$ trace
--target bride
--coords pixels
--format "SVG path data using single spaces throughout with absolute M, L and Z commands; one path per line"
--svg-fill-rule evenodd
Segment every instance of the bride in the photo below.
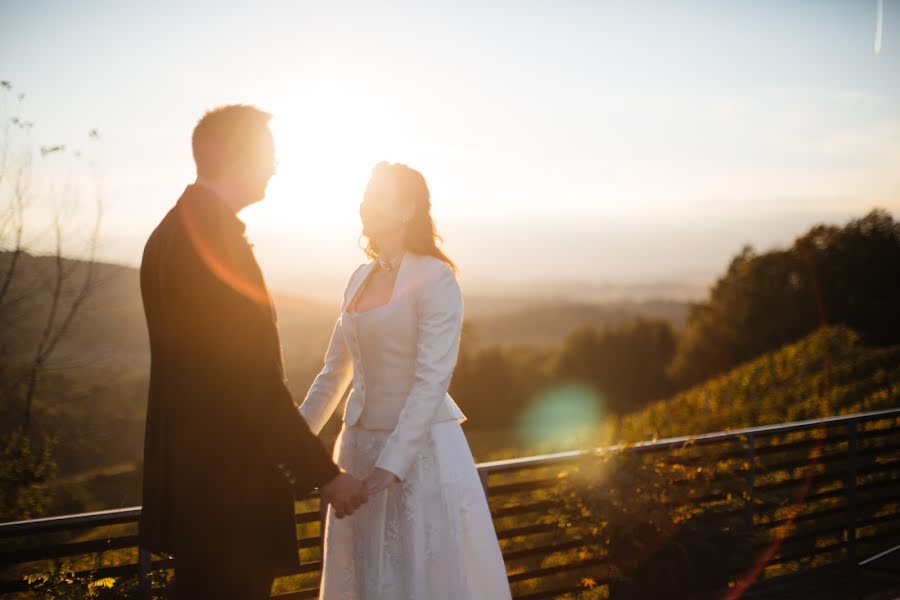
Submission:
M 423 175 L 405 165 L 383 162 L 375 165 L 359 209 L 370 262 L 360 265 L 350 277 L 325 360 L 300 409 L 313 432 L 319 433 L 352 381 L 334 454 L 337 465 L 364 481 L 370 499 L 355 513 L 346 517 L 328 506 L 324 539 L 324 562 L 320 598 L 331 600 L 501 600 L 511 598 L 505 568 L 483 489 L 460 423 L 466 418 L 447 392 L 458 353 L 463 305 L 453 263 L 436 245 L 437 236 L 430 212 L 430 195 Z

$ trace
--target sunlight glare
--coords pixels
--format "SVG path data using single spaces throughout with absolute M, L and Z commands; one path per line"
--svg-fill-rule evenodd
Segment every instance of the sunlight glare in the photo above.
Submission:
M 274 114 L 271 124 L 279 163 L 277 173 L 269 183 L 266 200 L 251 207 L 244 213 L 248 224 L 262 226 L 271 231 L 321 234 L 338 231 L 359 230 L 358 207 L 371 168 L 380 160 L 397 160 L 410 145 L 403 129 L 403 121 L 375 96 L 336 82 L 320 83 L 314 86 L 300 89 L 262 106 Z

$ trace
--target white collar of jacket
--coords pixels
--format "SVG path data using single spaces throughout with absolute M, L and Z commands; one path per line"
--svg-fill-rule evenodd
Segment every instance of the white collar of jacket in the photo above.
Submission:
M 397 297 L 402 293 L 408 293 L 411 282 L 408 277 L 410 264 L 423 257 L 407 251 L 402 256 L 398 268 L 391 299 L 392 300 Z M 374 259 L 369 262 L 361 265 L 357 269 L 348 284 L 344 300 L 341 307 L 341 313 L 343 313 L 358 293 L 362 284 L 366 279 L 372 270 L 377 264 L 377 260 Z

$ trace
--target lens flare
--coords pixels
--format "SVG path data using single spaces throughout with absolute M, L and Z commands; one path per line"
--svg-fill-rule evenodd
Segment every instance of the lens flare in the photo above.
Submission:
M 590 387 L 579 383 L 567 383 L 552 387 L 540 394 L 523 414 L 516 431 L 520 443 L 529 448 L 550 448 L 558 450 L 574 449 L 591 443 L 603 418 L 603 403 L 597 393 Z

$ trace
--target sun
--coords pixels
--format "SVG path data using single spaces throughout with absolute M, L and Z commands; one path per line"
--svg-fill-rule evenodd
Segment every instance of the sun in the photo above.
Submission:
M 260 105 L 274 114 L 271 127 L 275 141 L 278 168 L 268 187 L 265 200 L 249 208 L 244 215 L 249 224 L 261 226 L 270 230 L 321 230 L 358 228 L 358 206 L 372 167 L 381 160 L 391 160 L 403 153 L 404 135 L 399 129 L 402 121 L 371 98 L 334 85 L 321 85 L 316 88 L 298 90 L 295 97 L 283 97 L 272 103 L 272 108 L 265 104 Z

